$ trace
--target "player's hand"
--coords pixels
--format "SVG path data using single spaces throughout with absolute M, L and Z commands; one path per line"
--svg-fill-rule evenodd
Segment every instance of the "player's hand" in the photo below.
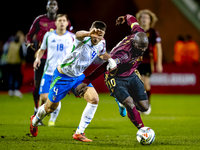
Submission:
M 39 67 L 41 63 L 40 59 L 36 59 L 34 62 L 33 67 L 34 69 L 38 69 L 38 67 Z
M 97 37 L 102 34 L 106 32 L 100 29 L 92 28 L 94 29 L 90 30 L 90 36 Z
M 114 59 L 110 58 L 109 57 L 108 62 L 109 62 L 106 69 L 110 71 L 110 72 L 116 69 L 117 68 L 117 64 Z
M 115 25 L 119 25 L 124 23 L 126 21 L 124 16 L 121 16 L 117 18 L 116 23 Z
M 77 96 L 83 96 L 85 93 L 87 89 L 87 84 L 86 83 L 82 83 L 80 84 L 76 87 L 75 92 Z
M 35 47 L 34 49 L 33 46 L 35 44 L 31 43 L 27 43 L 25 44 L 27 48 L 27 49 L 31 49 L 35 51 Z
M 160 73 L 163 72 L 163 66 L 161 64 L 157 64 L 156 67 L 156 71 Z

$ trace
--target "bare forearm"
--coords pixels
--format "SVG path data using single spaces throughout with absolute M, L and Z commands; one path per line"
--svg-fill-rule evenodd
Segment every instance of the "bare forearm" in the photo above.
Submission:
M 77 31 L 76 33 L 76 37 L 78 40 L 82 40 L 86 37 L 90 36 L 90 32 L 88 31 L 80 30 L 82 31 Z
M 104 54 L 99 56 L 100 58 L 106 61 L 108 61 L 109 58 L 111 58 L 109 54 L 106 52 Z
M 162 64 L 162 50 L 161 43 L 157 43 L 156 45 L 157 49 L 157 64 Z
M 39 49 L 36 56 L 36 59 L 39 59 L 37 60 L 41 59 L 44 54 L 45 50 Z

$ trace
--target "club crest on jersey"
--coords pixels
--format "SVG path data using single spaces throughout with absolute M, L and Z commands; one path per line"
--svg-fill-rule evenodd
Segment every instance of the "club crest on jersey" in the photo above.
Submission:
M 114 59 L 117 65 L 118 64 L 120 63 L 120 60 L 117 58 L 115 59 Z
M 56 100 L 56 96 L 53 96 L 52 99 L 54 102 Z
M 44 23 L 43 26 L 46 27 L 49 25 L 46 23 Z
M 149 33 L 148 32 L 146 33 L 147 37 L 149 37 Z

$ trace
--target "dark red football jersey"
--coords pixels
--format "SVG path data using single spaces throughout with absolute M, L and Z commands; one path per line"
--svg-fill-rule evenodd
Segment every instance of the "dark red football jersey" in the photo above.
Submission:
M 132 44 L 131 39 L 133 39 L 136 33 L 140 32 L 144 32 L 144 31 L 139 25 L 134 17 L 130 15 L 126 15 L 126 19 L 129 26 L 131 26 L 132 29 L 131 30 L 132 34 L 126 37 L 113 48 L 110 54 L 111 57 L 116 60 L 116 61 L 118 65 L 116 73 L 115 71 L 115 76 L 119 76 L 126 77 L 132 74 L 138 66 L 142 59 L 142 55 L 135 55 L 135 52 L 133 48 L 132 50 Z
M 150 52 L 154 53 L 153 52 L 153 50 L 156 43 L 160 43 L 161 41 L 161 39 L 158 31 L 152 28 L 151 28 L 147 31 L 146 32 L 149 42 L 149 44 L 147 50 L 145 51 L 143 55 L 143 59 L 142 63 L 150 63 Z
M 44 36 L 46 32 L 50 31 L 52 29 L 56 29 L 55 22 L 55 20 L 51 20 L 46 16 L 48 15 L 44 14 L 39 16 L 33 21 L 33 24 L 32 24 L 28 34 L 27 35 L 27 43 L 32 43 L 33 36 L 36 34 L 37 34 L 37 41 L 39 45 L 39 47 L 42 42 Z M 71 31 L 73 30 L 73 26 L 72 28 L 70 21 L 68 20 L 69 23 L 68 24 L 67 30 Z M 46 51 L 42 58 L 42 59 L 46 59 L 47 57 L 47 51 Z

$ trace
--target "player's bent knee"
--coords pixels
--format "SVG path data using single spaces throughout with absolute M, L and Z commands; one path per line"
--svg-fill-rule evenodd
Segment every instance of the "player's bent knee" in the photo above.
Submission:
M 98 104 L 99 102 L 99 97 L 93 97 L 90 99 L 90 103 L 94 104 Z
M 46 102 L 48 97 L 48 93 L 43 93 L 45 94 L 40 94 L 40 98 L 43 103 L 45 103 Z
M 88 102 L 92 104 L 98 104 L 99 103 L 99 99 L 98 95 L 96 91 L 93 87 L 88 87 L 88 88 L 84 95 L 84 99 Z
M 145 101 L 140 101 L 139 103 L 140 111 L 143 112 L 147 111 L 149 108 L 149 104 L 148 100 L 143 100 Z
M 92 104 L 98 104 L 99 102 L 99 97 L 97 96 L 91 96 L 93 95 L 89 96 L 86 98 L 84 98 L 86 101 Z
M 122 104 L 123 104 L 126 109 L 127 107 L 127 110 L 132 109 L 133 109 L 134 105 L 135 106 L 131 97 L 130 96 L 128 97 L 124 100 Z

